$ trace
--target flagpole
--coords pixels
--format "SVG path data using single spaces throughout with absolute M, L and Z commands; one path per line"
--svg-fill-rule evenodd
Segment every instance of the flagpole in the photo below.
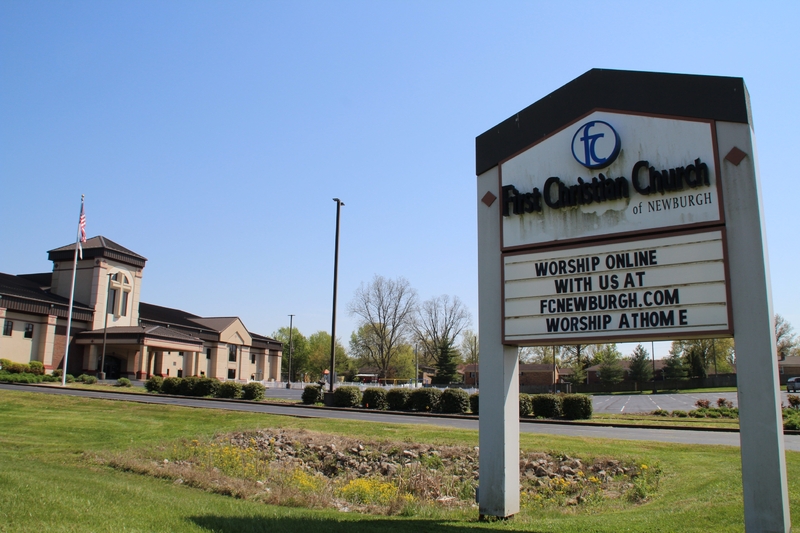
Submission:
M 73 310 L 76 275 L 78 255 L 79 248 L 81 248 L 81 257 L 82 251 L 81 242 L 85 242 L 85 226 L 84 203 L 84 195 L 81 195 L 81 209 L 76 239 L 76 243 L 74 255 L 71 289 L 68 310 L 68 318 L 66 344 L 65 353 L 63 361 L 62 382 L 62 387 L 66 385 L 66 380 L 70 340 L 71 326 Z

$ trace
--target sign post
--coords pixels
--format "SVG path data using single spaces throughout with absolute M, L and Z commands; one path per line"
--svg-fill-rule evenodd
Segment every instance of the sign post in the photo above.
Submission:
M 476 138 L 478 186 L 481 410 L 480 417 L 480 514 L 509 517 L 519 511 L 517 350 L 519 346 L 701 338 L 735 336 L 737 357 L 745 518 L 747 532 L 788 532 L 790 526 L 775 343 L 764 224 L 748 96 L 742 79 L 736 78 L 599 70 L 592 70 Z

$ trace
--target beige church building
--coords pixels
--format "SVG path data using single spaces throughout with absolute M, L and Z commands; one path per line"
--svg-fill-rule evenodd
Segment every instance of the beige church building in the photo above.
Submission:
M 62 367 L 65 351 L 69 342 L 68 374 L 99 374 L 102 359 L 107 380 L 119 378 L 144 379 L 154 375 L 166 377 L 207 376 L 222 380 L 261 381 L 280 380 L 282 344 L 274 339 L 250 332 L 238 317 L 202 317 L 181 310 L 140 302 L 140 296 L 144 269 L 147 259 L 102 236 L 96 236 L 83 243 L 83 258 L 78 260 L 72 318 L 71 337 L 66 339 L 75 243 L 51 250 L 47 254 L 53 264 L 52 272 L 22 275 L 0 274 L 0 358 L 22 363 L 41 361 L 48 372 Z

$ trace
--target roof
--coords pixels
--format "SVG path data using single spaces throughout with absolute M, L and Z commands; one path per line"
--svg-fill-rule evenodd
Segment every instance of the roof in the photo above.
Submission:
M 224 330 L 239 319 L 236 317 L 222 317 L 204 318 L 199 317 L 190 319 L 191 321 L 204 327 L 204 328 L 219 332 Z
M 88 259 L 101 257 L 114 260 L 137 267 L 143 268 L 147 260 L 146 258 L 128 249 L 109 239 L 102 236 L 96 236 L 89 239 L 82 244 L 83 258 Z M 72 243 L 67 245 L 48 251 L 48 258 L 54 262 L 73 259 L 76 247 L 76 243 Z
M 184 333 L 179 330 L 157 325 L 158 326 L 147 326 L 143 328 L 138 326 L 117 326 L 108 328 L 107 333 L 112 339 L 116 337 L 132 337 L 139 336 L 143 334 L 147 337 L 156 338 L 190 343 L 202 346 L 203 342 L 200 338 Z M 80 333 L 80 337 L 102 337 L 104 333 L 104 329 L 98 329 Z
M 2 307 L 18 311 L 46 315 L 52 315 L 66 317 L 68 312 L 69 303 L 68 299 L 51 293 L 41 288 L 41 284 L 21 276 L 0 273 L 0 300 L 2 300 Z M 91 320 L 94 309 L 79 302 L 73 302 L 73 318 L 80 320 Z
M 480 175 L 506 159 L 595 110 L 600 109 L 752 124 L 748 94 L 742 78 L 598 69 L 592 69 L 480 135 L 476 139 L 476 174 Z

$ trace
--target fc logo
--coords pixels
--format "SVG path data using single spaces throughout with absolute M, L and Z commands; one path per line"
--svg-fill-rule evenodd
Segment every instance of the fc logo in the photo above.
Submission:
M 582 165 L 590 169 L 602 168 L 611 164 L 618 156 L 620 149 L 620 140 L 619 136 L 612 126 L 602 121 L 589 121 L 578 128 L 572 140 L 572 152 L 575 159 Z

